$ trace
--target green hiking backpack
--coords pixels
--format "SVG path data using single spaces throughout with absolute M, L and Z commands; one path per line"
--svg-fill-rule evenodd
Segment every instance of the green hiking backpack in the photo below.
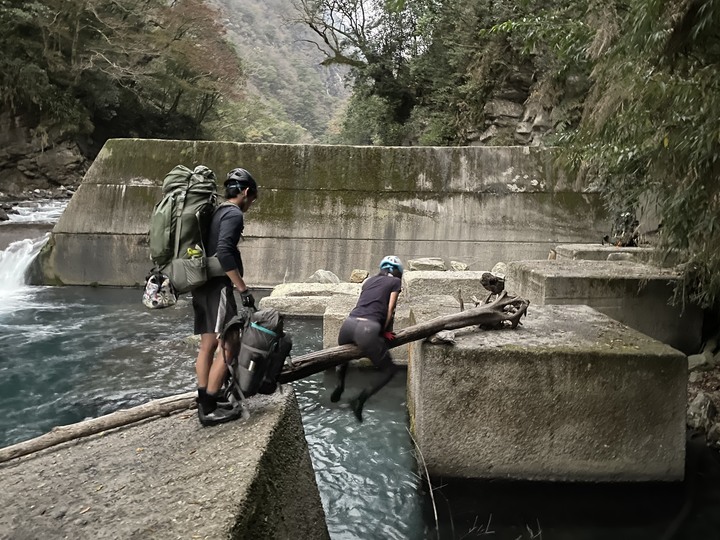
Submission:
M 149 236 L 150 256 L 156 270 L 168 276 L 177 293 L 186 292 L 204 283 L 209 276 L 222 274 L 217 257 L 207 257 L 204 246 L 211 219 L 217 205 L 218 198 L 215 173 L 201 164 L 192 170 L 182 165 L 176 165 L 164 178 L 162 189 L 162 198 L 155 206 L 152 213 Z

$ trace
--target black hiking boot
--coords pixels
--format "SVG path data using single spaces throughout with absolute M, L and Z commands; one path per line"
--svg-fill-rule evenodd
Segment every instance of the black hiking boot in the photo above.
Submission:
M 364 404 L 369 397 L 364 389 L 357 397 L 350 401 L 350 406 L 354 414 L 358 421 L 362 423 L 363 419 L 362 415 Z
M 335 403 L 339 401 L 341 397 L 344 390 L 344 388 L 340 386 L 337 386 L 332 393 L 330 399 L 331 402 Z
M 198 415 L 200 423 L 204 426 L 211 426 L 220 424 L 235 420 L 242 416 L 242 407 L 238 406 L 235 408 L 227 408 L 219 406 L 212 411 L 208 413 L 203 412 L 202 408 L 198 408 Z

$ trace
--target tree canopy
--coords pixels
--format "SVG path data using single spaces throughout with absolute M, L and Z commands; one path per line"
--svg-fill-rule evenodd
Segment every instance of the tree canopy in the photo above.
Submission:
M 547 143 L 561 145 L 564 164 L 573 167 L 585 182 L 600 189 L 612 214 L 629 210 L 656 215 L 661 224 L 659 240 L 663 252 L 683 260 L 685 281 L 679 289 L 677 299 L 690 299 L 704 306 L 716 305 L 720 299 L 720 18 L 720 0 L 633 0 L 602 2 L 595 0 L 474 0 L 418 1 L 297 0 L 299 18 L 315 32 L 317 45 L 325 51 L 326 63 L 346 64 L 352 67 L 353 94 L 344 122 L 343 142 L 383 144 L 466 144 L 469 134 L 487 125 L 487 103 L 508 93 L 503 83 L 515 78 L 515 98 L 524 104 L 524 123 L 544 118 L 554 135 Z M 495 144 L 515 143 L 496 139 Z
M 203 122 L 220 97 L 238 95 L 242 82 L 241 64 L 234 50 L 223 38 L 224 32 L 215 12 L 200 0 L 167 3 L 157 0 L 135 0 L 119 3 L 108 0 L 51 0 L 43 3 L 2 0 L 0 4 L 0 85 L 4 108 L 35 118 L 37 137 L 51 139 L 64 134 L 93 134 L 102 141 L 109 136 L 127 135 L 194 138 L 201 132 Z
M 678 297 L 691 299 L 702 305 L 713 306 L 720 300 L 720 58 L 720 0 L 700 0 L 688 1 L 638 0 L 606 7 L 601 28 L 607 36 L 607 44 L 596 52 L 593 59 L 593 88 L 586 101 L 580 129 L 560 141 L 569 145 L 573 164 L 600 185 L 610 208 L 620 211 L 624 207 L 657 213 L 661 221 L 661 245 L 667 253 L 679 257 L 685 264 L 685 281 Z

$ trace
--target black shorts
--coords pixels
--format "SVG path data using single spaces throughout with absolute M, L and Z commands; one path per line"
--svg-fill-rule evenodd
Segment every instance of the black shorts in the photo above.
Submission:
M 233 291 L 232 282 L 227 277 L 213 278 L 192 292 L 192 303 L 194 314 L 194 334 L 201 334 L 214 333 L 220 334 L 229 320 L 237 314 L 238 310 Z

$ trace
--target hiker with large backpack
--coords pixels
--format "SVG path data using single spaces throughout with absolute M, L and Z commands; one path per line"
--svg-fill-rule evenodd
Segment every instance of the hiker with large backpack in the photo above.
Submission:
M 214 211 L 204 243 L 205 253 L 214 254 L 224 272 L 222 276 L 210 277 L 204 284 L 192 290 L 192 302 L 194 314 L 194 332 L 201 335 L 201 339 L 196 364 L 198 400 L 198 416 L 202 425 L 213 425 L 237 419 L 242 411 L 237 407 L 224 407 L 218 405 L 219 392 L 227 376 L 227 368 L 222 355 L 216 354 L 219 345 L 223 345 L 219 338 L 229 321 L 239 313 L 233 292 L 237 289 L 244 307 L 255 308 L 255 301 L 243 278 L 244 269 L 238 245 L 244 228 L 244 216 L 258 196 L 257 184 L 249 172 L 241 167 L 229 172 L 224 183 L 226 201 Z

